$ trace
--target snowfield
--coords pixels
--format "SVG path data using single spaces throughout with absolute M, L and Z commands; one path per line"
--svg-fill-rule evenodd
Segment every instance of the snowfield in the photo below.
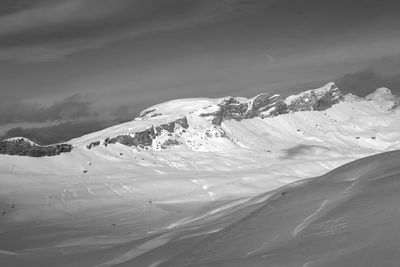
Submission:
M 144 111 L 133 121 L 111 127 L 70 141 L 74 148 L 71 152 L 49 157 L 33 157 L 0 155 L 0 266 L 267 266 L 397 266 L 399 242 L 398 230 L 400 202 L 397 196 L 400 152 L 392 150 L 400 150 L 400 117 L 396 98 L 386 89 L 381 88 L 364 99 L 351 96 L 325 110 L 302 111 L 264 118 L 257 117 L 240 120 L 224 120 L 221 125 L 215 125 L 207 114 L 215 113 L 223 99 L 182 99 L 159 104 Z M 133 136 L 137 132 L 183 118 L 187 120 L 188 128 L 183 124 L 174 124 L 174 132 L 162 130 L 148 147 L 134 147 L 116 143 L 105 144 L 104 140 L 120 135 Z M 254 99 L 239 98 L 252 104 Z M 88 144 L 100 142 L 89 149 Z

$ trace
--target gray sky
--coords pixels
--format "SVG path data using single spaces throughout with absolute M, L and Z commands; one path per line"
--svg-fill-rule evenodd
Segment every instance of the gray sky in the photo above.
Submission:
M 252 96 L 264 91 L 278 92 L 285 95 L 321 85 L 329 81 L 336 81 L 343 91 L 364 95 L 380 86 L 386 86 L 396 92 L 400 90 L 400 0 L 303 0 L 86 0 L 1 0 L 0 5 L 0 136 L 25 135 L 43 143 L 57 142 L 133 118 L 139 111 L 151 105 L 171 99 L 187 97 Z

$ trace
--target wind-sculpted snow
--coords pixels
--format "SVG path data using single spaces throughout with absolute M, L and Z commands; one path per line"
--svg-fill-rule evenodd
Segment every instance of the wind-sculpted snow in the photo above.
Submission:
M 79 208 L 71 203 L 66 211 L 68 215 L 54 214 L 48 217 L 45 224 L 36 219 L 36 224 L 25 226 L 21 223 L 22 217 L 15 221 L 2 217 L 0 263 L 4 266 L 156 266 L 162 267 L 193 266 L 336 266 L 396 266 L 400 259 L 397 249 L 400 245 L 400 235 L 398 229 L 400 201 L 398 192 L 400 188 L 400 151 L 393 151 L 351 162 L 320 177 L 296 182 L 254 197 L 211 202 L 208 206 L 199 207 L 196 202 L 159 200 L 157 194 L 143 202 L 127 193 L 143 194 L 143 184 L 137 182 L 139 178 L 120 180 L 114 178 L 105 184 L 115 197 L 108 196 L 94 181 L 86 181 L 87 195 L 83 196 L 85 188 L 70 186 L 63 196 L 65 203 L 80 200 L 76 205 L 81 205 L 91 199 L 101 203 L 85 204 L 86 208 L 79 214 Z M 58 205 L 56 197 L 49 193 L 50 186 L 41 189 L 49 195 L 44 200 L 48 212 Z M 8 206 L 8 212 L 14 214 L 23 210 L 23 202 L 17 200 Z M 203 179 L 196 179 L 195 184 L 207 191 L 213 191 L 211 186 L 204 187 Z M 145 217 L 143 225 L 138 223 L 140 217 Z M 53 220 L 59 215 L 63 220 Z M 96 194 L 104 197 L 95 199 Z M 101 209 L 91 210 L 100 205 Z
M 286 186 L 272 192 L 267 199 L 251 212 L 245 215 L 236 210 L 237 216 L 228 226 L 224 226 L 215 233 L 205 234 L 192 239 L 182 246 L 184 233 L 177 233 L 171 241 L 157 249 L 130 262 L 135 266 L 143 266 L 159 260 L 158 266 L 216 266 L 357 266 L 397 266 L 399 261 L 400 234 L 398 228 L 400 217 L 400 168 L 398 164 L 400 160 L 400 150 L 370 157 L 347 164 L 323 176 L 300 183 Z M 215 226 L 223 225 L 224 219 Z M 178 249 L 173 252 L 172 247 Z
M 377 225 L 386 225 L 392 231 L 398 217 L 394 216 L 396 197 L 389 184 L 397 190 L 396 179 L 388 176 L 397 174 L 398 152 L 380 155 L 347 165 L 317 179 L 306 179 L 322 175 L 346 163 L 375 154 L 400 149 L 400 115 L 397 107 L 398 99 L 386 89 L 379 89 L 365 100 L 349 95 L 332 99 L 341 100 L 324 110 L 316 110 L 317 101 L 311 99 L 310 110 L 271 115 L 279 96 L 263 94 L 251 99 L 238 98 L 208 99 L 181 99 L 160 104 L 142 112 L 135 120 L 68 141 L 73 148 L 70 152 L 51 157 L 22 157 L 14 155 L 0 155 L 0 266 L 249 266 L 362 266 L 351 254 L 365 256 L 373 266 L 386 266 L 383 260 L 378 264 L 368 257 L 374 255 L 381 260 L 384 253 L 391 257 L 392 248 L 399 247 L 396 242 L 397 232 L 391 237 Z M 219 111 L 222 103 L 233 106 L 219 125 L 214 124 L 215 115 L 209 115 Z M 323 90 L 305 93 L 290 99 L 306 102 L 307 97 L 332 88 L 325 86 Z M 248 103 L 246 111 L 239 103 Z M 254 110 L 258 115 L 251 118 L 250 113 Z M 388 244 L 383 243 L 379 231 Z M 236 117 L 240 112 L 244 117 Z

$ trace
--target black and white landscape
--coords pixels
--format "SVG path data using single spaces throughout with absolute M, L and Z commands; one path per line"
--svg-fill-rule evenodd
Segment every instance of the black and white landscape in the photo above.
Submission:
M 133 120 L 56 145 L 40 146 L 25 138 L 12 138 L 0 142 L 1 162 L 1 260 L 7 266 L 104 266 L 358 266 L 394 266 L 399 259 L 396 252 L 400 241 L 397 229 L 400 216 L 400 205 L 398 201 L 400 155 L 397 151 L 378 154 L 400 148 L 400 112 L 397 98 L 387 88 L 380 88 L 364 98 L 342 94 L 333 82 L 322 87 L 285 98 L 267 93 L 248 99 L 236 97 L 177 99 L 148 108 Z M 358 160 L 373 154 L 378 155 Z
M 308 267 L 341 266 L 400 266 L 400 74 L 399 1 L 268 1 L 246 0 L 213 1 L 153 0 L 148 1 L 58 0 L 15 0 L 0 2 L 0 266 L 88 266 L 187 267 L 296 266 Z

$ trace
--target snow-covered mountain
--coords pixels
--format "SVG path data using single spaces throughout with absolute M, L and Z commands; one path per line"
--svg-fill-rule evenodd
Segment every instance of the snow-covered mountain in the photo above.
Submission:
M 284 266 L 295 266 L 297 255 L 312 267 L 314 259 L 307 253 L 295 253 L 303 242 L 308 242 L 303 235 L 314 220 L 331 207 L 348 199 L 346 194 L 365 197 L 361 181 L 366 169 L 355 164 L 344 174 L 340 169 L 320 178 L 304 182 L 296 181 L 322 175 L 346 163 L 374 154 L 400 149 L 400 116 L 397 97 L 384 87 L 363 98 L 342 94 L 335 84 L 329 83 L 322 87 L 284 98 L 276 94 L 264 93 L 249 99 L 241 97 L 179 99 L 160 104 L 144 110 L 134 120 L 77 138 L 62 144 L 40 146 L 24 138 L 13 138 L 0 142 L 0 252 L 0 266 L 95 266 L 157 266 L 162 263 L 168 266 L 236 266 L 229 260 L 232 256 L 243 258 L 238 264 L 253 266 L 278 263 Z M 395 152 L 365 162 L 385 173 L 385 167 L 380 168 L 381 161 L 399 153 Z M 207 248 L 221 241 L 233 244 L 224 250 L 215 247 L 216 253 L 205 256 Z M 240 246 L 235 240 L 237 236 L 246 235 L 248 230 L 249 241 Z M 261 226 L 274 222 L 270 236 Z M 289 256 L 284 262 L 277 255 L 269 258 L 268 253 Z M 266 234 L 265 238 L 255 238 L 252 231 Z M 279 223 L 275 218 L 283 218 L 292 223 Z M 347 189 L 354 181 L 357 192 Z M 370 214 L 360 213 L 360 217 L 370 219 Z M 291 204 L 280 204 L 286 197 Z M 294 252 L 286 255 L 279 248 Z M 249 221 L 260 222 L 253 227 Z M 348 179 L 342 183 L 334 180 Z M 342 220 L 339 215 L 332 220 Z M 354 243 L 346 243 L 351 249 Z M 271 205 L 277 209 L 271 211 Z
M 362 100 L 350 95 L 344 97 L 334 83 L 329 83 L 322 87 L 306 91 L 299 94 L 290 96 L 285 99 L 276 94 L 262 93 L 250 99 L 239 97 L 226 97 L 218 99 L 179 99 L 160 104 L 149 108 L 141 112 L 133 121 L 119 125 L 75 139 L 68 142 L 74 147 L 85 146 L 90 149 L 100 145 L 106 146 L 117 143 L 136 148 L 150 148 L 154 150 L 163 150 L 175 147 L 195 151 L 210 151 L 227 149 L 237 146 L 246 146 L 246 141 L 240 142 L 231 128 L 232 121 L 249 120 L 263 126 L 264 122 L 282 122 L 282 129 L 288 121 L 297 116 L 311 117 L 307 120 L 315 120 L 315 127 L 305 124 L 295 128 L 297 132 L 317 131 L 309 128 L 321 128 L 325 124 L 339 121 L 333 118 L 338 112 L 345 116 L 354 116 L 353 111 L 349 113 L 349 107 L 359 113 L 366 108 L 364 102 L 383 104 L 382 111 L 393 110 L 397 105 L 397 99 L 387 88 L 380 88 Z M 14 138 L 0 142 L 0 153 L 34 156 L 50 156 L 72 151 L 68 144 L 63 144 L 41 147 L 24 138 Z M 324 111 L 341 102 L 340 106 L 329 112 L 319 113 L 306 112 L 299 115 L 294 113 L 309 111 Z M 240 124 L 243 129 L 249 128 L 246 122 Z M 316 119 L 315 114 L 327 116 Z M 371 111 L 377 108 L 372 104 Z M 271 133 L 271 137 L 276 137 L 277 134 Z M 274 128 L 281 130 L 277 124 Z M 269 120 L 256 120 L 261 119 L 272 118 Z M 362 101 L 361 105 L 355 104 Z M 337 127 L 342 127 L 339 122 Z M 306 126 L 310 127 L 302 130 Z M 30 153 L 32 149 L 35 153 Z

